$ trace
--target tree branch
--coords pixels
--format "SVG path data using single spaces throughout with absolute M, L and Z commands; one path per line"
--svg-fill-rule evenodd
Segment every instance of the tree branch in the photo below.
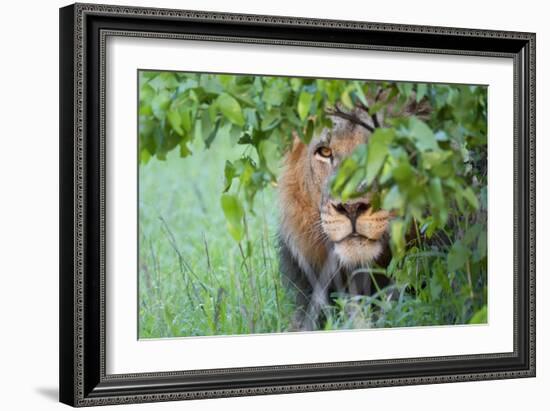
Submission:
M 363 127 L 369 131 L 374 133 L 374 128 L 368 124 L 364 122 L 356 116 L 352 114 L 344 112 L 338 107 L 337 106 L 331 109 L 327 109 L 326 112 L 327 114 L 345 119 L 355 124 L 357 124 Z

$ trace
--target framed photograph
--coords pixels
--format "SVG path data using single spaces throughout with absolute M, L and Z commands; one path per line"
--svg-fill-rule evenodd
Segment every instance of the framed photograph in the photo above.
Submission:
M 535 34 L 528 33 L 82 4 L 60 9 L 60 234 L 60 401 L 75 406 L 82 406 L 529 377 L 535 376 Z

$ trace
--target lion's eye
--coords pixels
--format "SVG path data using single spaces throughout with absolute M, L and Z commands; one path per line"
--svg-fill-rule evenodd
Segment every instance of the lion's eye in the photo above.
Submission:
M 317 154 L 324 158 L 330 158 L 332 155 L 332 151 L 329 147 L 323 146 L 321 147 L 319 147 L 316 151 Z

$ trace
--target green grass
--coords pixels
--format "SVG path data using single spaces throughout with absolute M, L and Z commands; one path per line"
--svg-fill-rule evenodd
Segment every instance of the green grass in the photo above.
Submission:
M 223 190 L 223 166 L 226 159 L 238 158 L 243 150 L 231 147 L 228 139 L 218 138 L 208 151 L 197 145 L 192 156 L 182 159 L 172 152 L 166 161 L 153 160 L 140 166 L 139 243 L 139 334 L 141 338 L 279 332 L 287 330 L 294 309 L 292 294 L 282 286 L 275 245 L 277 217 L 273 203 L 276 199 L 275 189 L 265 189 L 255 200 L 255 215 L 247 213 L 247 236 L 250 241 L 250 249 L 244 241 L 238 246 L 228 233 L 226 223 L 220 204 L 220 195 Z
M 192 155 L 182 159 L 174 152 L 170 152 L 166 161 L 152 160 L 140 166 L 139 192 L 139 338 L 151 338 L 285 332 L 289 330 L 294 311 L 294 292 L 283 285 L 279 268 L 276 244 L 277 223 L 276 190 L 271 187 L 261 191 L 255 199 L 254 214 L 247 211 L 245 240 L 239 245 L 229 235 L 219 198 L 223 190 L 223 169 L 225 161 L 240 158 L 243 148 L 233 145 L 230 139 L 218 136 L 209 150 L 205 150 L 201 143 L 194 143 Z M 417 249 L 412 249 L 393 274 L 397 285 L 393 286 L 394 299 L 389 298 L 389 290 L 382 290 L 374 296 L 333 296 L 332 305 L 324 308 L 325 330 L 340 329 L 481 323 L 487 322 L 486 266 L 472 271 L 482 273 L 476 278 L 468 278 L 463 272 L 447 273 L 431 256 L 429 246 L 420 244 Z M 411 284 L 417 289 L 415 293 L 409 292 Z

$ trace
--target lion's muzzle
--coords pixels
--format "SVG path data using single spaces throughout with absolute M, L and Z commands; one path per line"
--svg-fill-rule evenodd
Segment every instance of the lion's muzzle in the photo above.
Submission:
M 321 208 L 321 220 L 322 228 L 329 240 L 333 243 L 335 252 L 342 264 L 350 267 L 368 265 L 382 253 L 383 249 L 382 241 L 389 228 L 390 213 L 384 210 L 374 211 L 367 197 L 341 202 L 328 199 Z

